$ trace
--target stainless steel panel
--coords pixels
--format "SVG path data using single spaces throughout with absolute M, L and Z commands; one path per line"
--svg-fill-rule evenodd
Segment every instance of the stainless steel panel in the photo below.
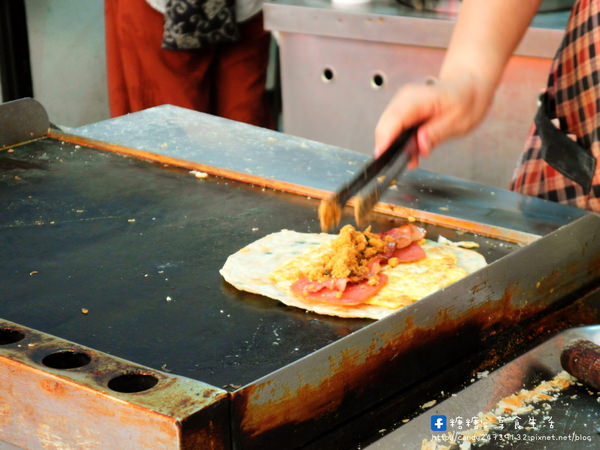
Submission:
M 46 135 L 50 125 L 47 114 L 43 106 L 38 102 L 31 98 L 25 98 L 8 102 L 1 105 L 0 110 L 0 149 L 36 139 Z
M 214 166 L 240 174 L 259 183 L 258 178 L 274 180 L 290 187 L 297 185 L 321 192 L 332 192 L 351 178 L 369 158 L 365 155 L 324 144 L 173 106 L 165 105 L 78 128 L 72 131 L 77 135 L 151 153 L 172 164 L 187 167 L 191 164 Z M 403 175 L 396 190 L 388 190 L 382 201 L 389 205 L 388 214 L 404 216 L 426 213 L 430 223 L 447 223 L 449 218 L 538 235 L 543 235 L 586 214 L 585 211 L 527 196 L 417 169 Z
M 533 389 L 532 380 L 549 380 L 561 371 L 560 354 L 569 343 L 579 339 L 586 339 L 600 345 L 600 326 L 588 326 L 565 331 L 485 377 L 479 379 L 455 396 L 444 401 L 366 448 L 370 450 L 412 449 L 419 448 L 423 439 L 434 440 L 433 436 L 444 434 L 431 432 L 430 419 L 432 415 L 445 415 L 449 417 L 474 417 L 480 412 L 487 412 L 501 399 L 516 393 L 522 388 Z M 590 441 L 575 441 L 567 439 L 563 442 L 541 439 L 536 442 L 534 438 L 529 442 L 512 442 L 520 448 L 574 448 L 589 449 L 598 448 L 600 436 L 595 428 L 599 424 L 597 415 L 580 414 L 577 408 L 571 407 L 561 426 L 557 424 L 555 428 L 538 430 L 536 434 L 558 438 L 562 435 L 565 439 L 577 428 L 578 433 L 584 432 L 587 437 L 591 437 Z M 497 435 L 505 433 L 498 431 L 494 437 L 490 436 L 491 445 L 484 448 L 495 448 L 494 444 L 500 445 L 504 448 L 511 448 L 507 442 L 502 443 Z M 506 429 L 506 433 L 514 438 L 514 425 Z M 543 415 L 553 416 L 552 408 L 546 408 Z M 542 415 L 538 415 L 537 419 L 541 421 Z M 553 443 L 552 447 L 548 446 L 549 442 Z
M 444 56 L 443 49 L 303 34 L 281 33 L 280 41 L 282 70 L 283 126 L 285 132 L 345 148 L 366 154 L 372 154 L 374 145 L 374 131 L 378 118 L 398 88 L 406 83 L 424 80 L 438 71 Z M 523 147 L 525 138 L 536 109 L 536 95 L 545 82 L 550 61 L 537 58 L 514 57 L 508 66 L 492 107 L 484 123 L 470 135 L 445 143 L 434 151 L 431 158 L 422 161 L 421 168 L 501 188 L 506 188 Z M 383 84 L 376 85 L 378 77 Z
M 399 4 L 393 0 L 377 0 L 357 5 L 337 5 L 327 0 L 280 0 L 273 3 L 266 3 L 264 8 L 266 28 L 274 31 L 371 41 L 381 43 L 408 45 L 423 47 L 446 48 L 449 41 L 456 16 L 452 14 L 440 12 L 418 11 Z M 544 13 L 535 17 L 530 28 L 516 50 L 516 55 L 543 58 L 552 58 L 560 42 L 569 12 Z
M 398 0 L 398 2 L 407 6 L 420 10 L 439 11 L 443 12 L 456 13 L 460 10 L 461 0 Z M 539 10 L 541 12 L 564 10 L 570 10 L 575 0 L 543 0 L 540 5 Z
M 265 5 L 265 26 L 278 32 L 281 58 L 283 109 L 283 129 L 287 133 L 342 147 L 365 154 L 372 154 L 375 126 L 380 115 L 399 87 L 409 82 L 420 82 L 438 73 L 454 24 L 454 16 L 437 13 L 416 12 L 386 3 L 376 2 L 350 9 L 337 8 L 322 0 L 288 0 Z M 536 97 L 545 85 L 549 66 L 562 37 L 566 14 L 552 12 L 551 17 L 561 17 L 551 28 L 531 27 L 507 67 L 491 109 L 485 121 L 470 135 L 445 143 L 436 150 L 430 159 L 423 161 L 421 167 L 435 172 L 459 177 L 492 186 L 506 188 L 511 178 L 536 109 Z

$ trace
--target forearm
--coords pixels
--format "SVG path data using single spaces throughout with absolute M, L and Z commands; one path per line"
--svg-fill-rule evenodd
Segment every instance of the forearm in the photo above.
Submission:
M 400 132 L 416 124 L 420 124 L 417 135 L 420 156 L 427 156 L 433 147 L 452 137 L 463 135 L 479 124 L 488 110 L 508 59 L 520 41 L 542 0 L 463 0 L 451 41 L 439 75 L 439 82 L 427 85 L 420 83 L 409 84 L 400 88 L 380 118 L 375 131 L 375 153 L 380 155 Z
M 451 41 L 439 75 L 440 79 L 450 79 L 460 76 L 467 75 L 476 77 L 478 82 L 492 95 L 501 77 L 504 68 L 508 60 L 523 36 L 531 20 L 538 8 L 542 0 L 463 0 Z

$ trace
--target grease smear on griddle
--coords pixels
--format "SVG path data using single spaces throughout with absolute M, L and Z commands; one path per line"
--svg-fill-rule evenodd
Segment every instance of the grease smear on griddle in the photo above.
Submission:
M 441 441 L 423 440 L 421 450 L 436 450 L 457 448 L 464 449 L 489 444 L 491 434 L 497 431 L 502 432 L 503 424 L 515 421 L 519 416 L 530 413 L 535 412 L 536 404 L 540 404 L 540 412 L 547 412 L 551 407 L 549 402 L 555 401 L 564 390 L 578 381 L 566 371 L 562 371 L 552 379 L 541 383 L 531 390 L 523 389 L 516 393 L 501 399 L 491 411 L 478 413 L 476 425 L 472 428 L 455 433 L 447 433 L 447 437 Z

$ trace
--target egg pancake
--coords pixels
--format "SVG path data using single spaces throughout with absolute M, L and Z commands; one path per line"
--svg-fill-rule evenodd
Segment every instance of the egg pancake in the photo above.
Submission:
M 250 244 L 229 257 L 220 272 L 224 279 L 238 289 L 258 294 L 281 301 L 285 304 L 322 314 L 344 317 L 369 318 L 377 319 L 385 316 L 426 296 L 443 288 L 486 265 L 484 257 L 475 251 L 457 247 L 449 243 L 440 243 L 425 239 L 418 242 L 425 251 L 426 257 L 418 261 L 400 264 L 394 267 L 384 266 L 381 272 L 387 276 L 388 281 L 378 292 L 365 303 L 357 305 L 341 305 L 329 303 L 321 303 L 309 300 L 292 292 L 291 286 L 302 273 L 307 273 L 321 256 L 328 252 L 336 235 L 321 233 L 299 233 L 288 229 L 268 235 Z

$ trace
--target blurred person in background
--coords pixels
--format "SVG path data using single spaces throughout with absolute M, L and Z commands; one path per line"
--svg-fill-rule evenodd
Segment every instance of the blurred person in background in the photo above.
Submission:
M 113 117 L 164 104 L 180 106 L 263 127 L 273 127 L 273 121 L 265 94 L 266 75 L 269 56 L 270 34 L 263 29 L 262 0 L 105 0 L 106 47 L 110 112 Z

